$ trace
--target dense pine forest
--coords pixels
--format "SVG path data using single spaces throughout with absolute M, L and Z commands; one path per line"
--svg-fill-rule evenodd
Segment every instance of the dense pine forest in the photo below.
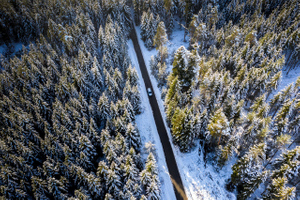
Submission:
M 123 1 L 64 1 L 50 0 L 40 1 L 9 0 L 0 2 L 0 43 L 9 48 L 1 58 L 0 129 L 0 156 L 0 195 L 2 199 L 158 199 L 160 195 L 155 158 L 151 153 L 144 164 L 139 154 L 141 146 L 140 136 L 135 124 L 135 115 L 140 112 L 140 99 L 137 83 L 138 77 L 135 69 L 131 67 L 130 60 L 127 54 L 127 41 L 131 25 L 131 15 L 129 6 Z M 24 48 L 17 52 L 12 51 L 14 42 L 21 42 Z
M 162 199 L 160 187 L 160 180 L 155 155 L 150 152 L 145 160 L 141 155 L 142 143 L 140 133 L 135 122 L 136 116 L 143 112 L 138 82 L 140 78 L 129 57 L 127 42 L 134 26 L 140 26 L 142 39 L 148 49 L 156 49 L 157 54 L 150 58 L 151 74 L 156 78 L 164 100 L 166 120 L 171 131 L 172 141 L 183 153 L 197 148 L 203 153 L 205 161 L 220 171 L 224 166 L 233 161 L 231 178 L 227 180 L 226 189 L 235 193 L 238 199 L 295 199 L 300 196 L 300 144 L 300 78 L 280 92 L 275 92 L 282 77 L 300 66 L 300 0 L 80 0 L 2 0 L 0 4 L 0 45 L 4 50 L 0 54 L 0 199 L 126 199 L 155 200 Z M 182 37 L 189 45 L 188 49 L 182 46 L 174 52 L 169 52 L 166 44 L 171 40 L 176 23 L 185 31 Z M 16 44 L 22 44 L 22 49 L 16 50 Z

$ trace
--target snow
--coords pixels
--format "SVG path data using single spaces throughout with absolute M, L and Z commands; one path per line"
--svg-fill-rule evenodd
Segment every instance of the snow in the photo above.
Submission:
M 66 42 L 68 40 L 72 40 L 74 38 L 72 36 L 66 35 L 65 38 Z
M 162 200 L 163 199 L 169 200 L 176 199 L 174 191 L 169 174 L 165 158 L 163 151 L 161 142 L 157 131 L 155 122 L 153 116 L 146 89 L 138 63 L 133 44 L 133 43 L 130 39 L 128 42 L 128 47 L 129 47 L 128 51 L 133 65 L 136 69 L 138 73 L 139 79 L 139 89 L 141 97 L 142 105 L 142 110 L 143 108 L 142 114 L 136 116 L 136 121 L 138 129 L 140 133 L 142 142 L 142 146 L 147 146 L 149 141 L 154 144 L 156 149 L 155 156 L 157 163 L 159 173 L 159 177 L 161 185 L 160 187 Z M 144 160 L 146 160 L 148 153 L 145 147 L 141 153 Z
M 199 146 L 189 153 L 181 153 L 178 147 L 174 146 L 172 142 L 171 143 L 184 186 L 187 195 L 189 200 L 214 199 L 236 199 L 235 194 L 228 192 L 225 188 L 225 181 L 231 176 L 231 168 L 233 161 L 223 167 L 221 171 L 217 172 L 212 165 L 204 166 L 203 156 L 198 153 Z M 184 33 L 184 29 L 179 30 L 179 25 L 176 24 L 173 34 L 167 46 L 169 54 L 175 51 L 181 46 L 188 48 L 188 42 L 183 42 Z M 171 138 L 171 134 L 166 122 L 166 117 L 164 111 L 163 101 L 160 97 L 161 92 L 157 86 L 157 81 L 151 74 L 150 76 L 156 98 L 160 108 L 161 113 L 164 119 L 164 122 L 168 132 L 169 138 Z M 140 37 L 140 27 L 136 27 L 139 42 L 149 74 L 150 74 L 150 62 L 151 56 L 157 53 L 155 49 L 148 51 Z M 139 130 L 144 130 L 144 127 L 140 128 L 143 125 L 148 125 L 144 122 L 149 120 L 145 118 L 138 123 Z M 157 148 L 158 154 L 163 154 L 162 148 Z M 157 141 L 159 141 L 158 135 L 150 136 Z M 168 63 L 168 71 L 171 71 L 171 63 Z M 147 99 L 147 105 L 145 105 L 145 99 L 143 99 L 143 105 L 148 106 L 150 106 Z M 160 189 L 163 191 L 170 191 L 163 188 Z M 162 199 L 176 199 L 174 198 L 164 198 L 164 195 Z M 143 93 L 145 92 L 145 88 L 143 88 Z M 142 118 L 140 115 L 138 118 Z M 155 129 L 155 123 L 153 129 Z M 151 123 L 151 128 L 153 122 Z M 164 165 L 165 169 L 166 165 Z
M 282 70 L 282 76 L 277 89 L 270 94 L 268 100 L 271 100 L 273 96 L 286 87 L 292 83 L 295 83 L 297 79 L 300 75 L 300 67 L 299 65 L 293 69 L 290 70 L 288 74 L 287 73 L 289 67 L 288 66 L 284 66 Z

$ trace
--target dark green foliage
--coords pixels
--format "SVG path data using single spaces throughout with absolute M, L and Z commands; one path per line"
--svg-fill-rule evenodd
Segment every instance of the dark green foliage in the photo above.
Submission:
M 174 56 L 173 66 L 172 73 L 173 77 L 178 76 L 179 81 L 183 88 L 188 89 L 191 85 L 194 78 L 196 69 L 198 65 L 199 59 L 199 57 L 196 51 L 189 52 L 189 51 L 185 49 L 185 47 L 181 46 L 176 52 Z
M 7 0 L 0 5 L 1 26 L 0 43 L 22 42 L 26 45 L 18 56 L 13 57 L 13 52 L 1 57 L 0 88 L 0 142 L 1 146 L 0 155 L 1 170 L 0 183 L 0 197 L 6 199 L 119 199 L 125 194 L 129 197 L 140 198 L 142 194 L 146 194 L 146 190 L 142 190 L 139 174 L 144 168 L 139 153 L 141 145 L 139 133 L 135 126 L 135 114 L 140 112 L 140 101 L 137 72 L 130 66 L 130 60 L 127 54 L 127 37 L 130 31 L 131 23 L 129 8 L 124 1 L 109 2 L 105 1 L 67 1 L 62 2 L 49 0 L 45 1 L 13 1 Z M 127 194 L 125 188 L 130 188 Z M 29 41 L 35 44 L 28 45 Z

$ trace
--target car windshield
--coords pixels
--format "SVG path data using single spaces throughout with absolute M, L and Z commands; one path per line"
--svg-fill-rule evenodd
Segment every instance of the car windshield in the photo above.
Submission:
M 147 88 L 147 90 L 150 97 L 152 95 L 152 91 L 151 88 Z

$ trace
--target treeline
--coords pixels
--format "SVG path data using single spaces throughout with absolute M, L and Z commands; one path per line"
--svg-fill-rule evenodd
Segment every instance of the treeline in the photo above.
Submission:
M 270 98 L 270 94 L 277 88 L 283 72 L 281 67 L 286 66 L 287 72 L 296 67 L 300 57 L 299 44 L 300 40 L 300 5 L 298 0 L 280 1 L 258 1 L 252 0 L 230 1 L 164 1 L 162 11 L 168 10 L 170 4 L 174 14 L 182 12 L 180 16 L 189 36 L 189 48 L 180 47 L 174 54 L 171 72 L 168 76 L 166 84 L 161 77 L 166 77 L 165 55 L 169 55 L 165 46 L 144 39 L 146 45 L 151 48 L 150 43 L 158 49 L 158 54 L 152 57 L 150 64 L 153 75 L 157 78 L 159 85 L 162 89 L 162 95 L 165 99 L 165 110 L 168 123 L 171 129 L 174 143 L 184 152 L 190 151 L 200 141 L 200 149 L 204 152 L 205 160 L 214 163 L 218 168 L 222 168 L 227 161 L 234 157 L 239 158 L 232 168 L 233 172 L 227 186 L 232 191 L 236 188 L 238 200 L 250 198 L 257 188 L 261 188 L 255 195 L 264 199 L 290 199 L 295 197 L 296 187 L 299 183 L 299 159 L 300 89 L 300 77 L 295 83 L 288 86 L 282 91 Z M 154 17 L 150 16 L 156 11 L 151 7 L 145 9 L 141 19 L 141 36 L 145 38 L 144 33 L 151 33 L 151 28 L 144 30 L 147 24 L 158 24 L 156 19 L 160 19 L 165 22 L 166 17 Z M 168 32 L 166 27 L 162 33 L 157 26 L 151 39 L 160 38 Z
M 136 70 L 131 66 L 127 51 L 127 41 L 131 25 L 131 13 L 126 1 L 79 1 L 75 0 L 61 1 L 51 0 L 39 1 L 7 0 L 0 3 L 0 44 L 8 44 L 21 41 L 25 45 L 19 56 L 1 57 L 0 90 L 0 199 L 7 199 L 160 199 L 158 172 L 154 156 L 150 153 L 145 163 L 140 156 L 141 146 L 140 135 L 135 123 L 135 115 L 141 112 L 141 102 L 138 87 L 138 78 Z

